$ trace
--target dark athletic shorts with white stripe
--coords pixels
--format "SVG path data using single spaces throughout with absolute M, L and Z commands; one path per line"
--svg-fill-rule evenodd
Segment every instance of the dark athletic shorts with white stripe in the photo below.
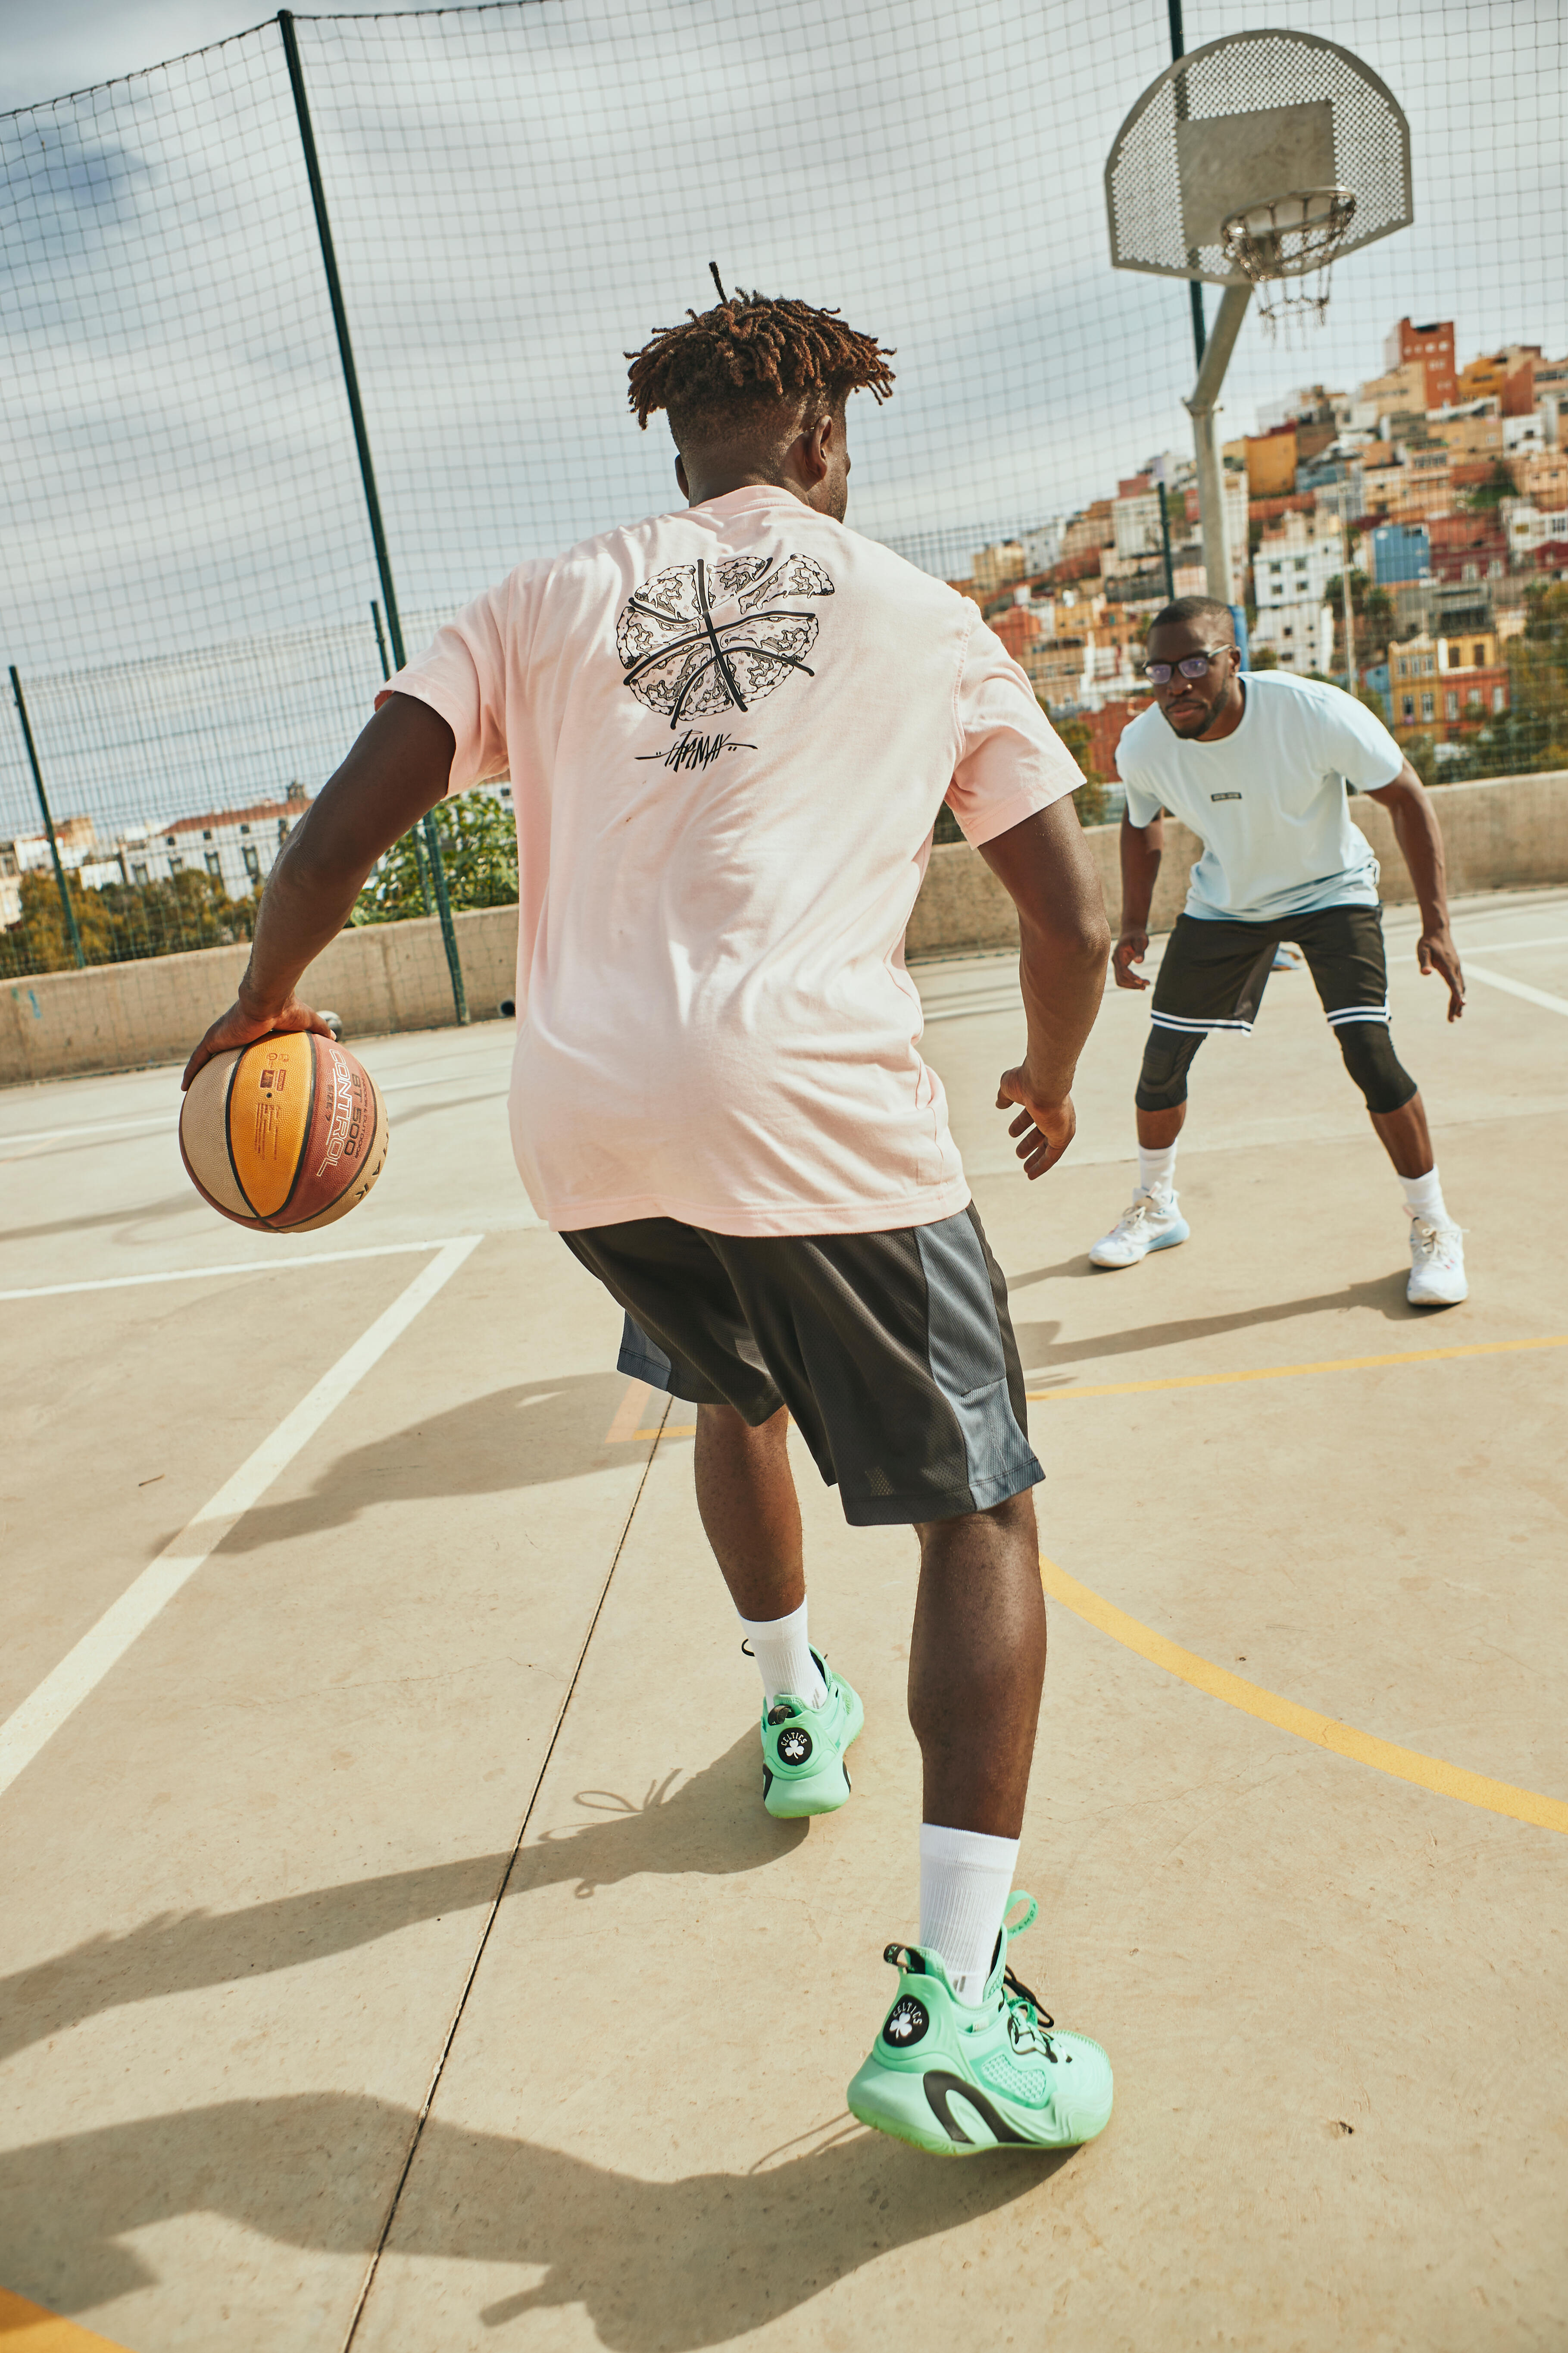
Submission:
M 1177 917 L 1154 986 L 1152 1018 L 1154 1027 L 1180 1034 L 1206 1034 L 1212 1031 L 1248 1032 L 1256 1020 L 1277 948 L 1284 941 L 1300 947 L 1330 1025 L 1389 1022 L 1387 975 L 1380 907 L 1349 903 L 1262 923 Z
M 689 1403 L 729 1403 L 754 1428 L 787 1406 L 826 1483 L 838 1485 L 847 1520 L 854 1525 L 921 1524 L 988 1509 L 1044 1478 L 1027 1439 L 1024 1384 L 1002 1276 L 973 1206 L 933 1224 L 883 1232 L 791 1237 L 733 1237 L 658 1218 L 565 1232 L 561 1238 L 626 1312 L 619 1370 Z

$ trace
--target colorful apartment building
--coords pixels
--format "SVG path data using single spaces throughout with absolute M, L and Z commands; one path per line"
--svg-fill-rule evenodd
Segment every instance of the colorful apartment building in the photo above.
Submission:
M 1406 317 L 1399 321 L 1385 341 L 1384 369 L 1394 372 L 1413 363 L 1419 364 L 1424 373 L 1426 395 L 1423 406 L 1428 409 L 1443 406 L 1458 398 L 1454 322 L 1450 321 L 1415 325 Z

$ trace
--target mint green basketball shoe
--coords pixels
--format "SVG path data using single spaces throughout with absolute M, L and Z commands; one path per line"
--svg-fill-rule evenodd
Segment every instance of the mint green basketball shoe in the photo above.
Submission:
M 813 1710 L 798 1696 L 781 1693 L 763 1709 L 761 1728 L 763 1765 L 763 1793 L 765 1809 L 777 1819 L 795 1819 L 835 1811 L 847 1800 L 851 1787 L 845 1759 L 847 1750 L 864 1726 L 863 1704 L 854 1689 L 827 1667 L 822 1653 L 812 1651 L 828 1691 L 821 1707 Z
M 900 1970 L 900 1987 L 871 2052 L 847 2088 L 847 2105 L 859 2121 L 921 2149 L 943 2155 L 965 2156 L 1000 2147 L 1060 2148 L 1089 2141 L 1103 2130 L 1112 2112 L 1113 2079 L 1108 2057 L 1098 2042 L 1057 2028 L 1037 2000 L 1006 1968 L 1007 1942 L 1032 1926 L 1039 1910 L 1033 1899 L 1016 1891 L 1008 1904 L 1027 1903 L 1028 1912 L 1015 1928 L 1003 1927 L 983 1999 L 974 2008 L 957 2001 L 939 1955 L 889 1944 L 883 1957 Z

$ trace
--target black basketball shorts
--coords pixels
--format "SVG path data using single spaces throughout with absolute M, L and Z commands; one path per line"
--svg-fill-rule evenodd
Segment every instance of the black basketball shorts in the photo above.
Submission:
M 988 1509 L 1044 1478 L 1028 1440 L 1022 1374 L 1002 1276 L 973 1206 L 931 1225 L 876 1233 L 735 1238 L 659 1218 L 564 1232 L 561 1238 L 626 1312 L 619 1370 L 689 1403 L 732 1405 L 753 1428 L 787 1406 L 826 1483 L 839 1486 L 846 1519 L 854 1525 L 921 1524 Z
M 1177 917 L 1156 978 L 1151 1016 L 1154 1028 L 1186 1036 L 1219 1031 L 1249 1032 L 1257 1018 L 1277 948 L 1285 940 L 1301 948 L 1330 1026 L 1389 1022 L 1387 975 L 1380 907 L 1348 903 L 1261 923 Z

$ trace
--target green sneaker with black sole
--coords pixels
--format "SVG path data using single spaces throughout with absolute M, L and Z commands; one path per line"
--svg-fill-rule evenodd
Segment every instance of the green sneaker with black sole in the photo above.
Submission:
M 766 1810 L 777 1819 L 795 1819 L 833 1812 L 846 1802 L 852 1788 L 844 1757 L 863 1726 L 863 1705 L 855 1689 L 827 1667 L 822 1653 L 812 1651 L 827 1689 L 822 1706 L 813 1709 L 800 1696 L 780 1693 L 763 1711 L 761 1731 L 763 1762 L 763 1798 Z
M 1112 2068 L 1099 2043 L 1061 2029 L 1006 1967 L 1007 1943 L 1032 1926 L 1039 1910 L 1033 1899 L 1016 1891 L 1008 1904 L 1027 1903 L 1029 1910 L 1014 1929 L 1003 1926 L 984 1997 L 973 2008 L 957 2000 L 940 1955 L 889 1945 L 883 1957 L 900 1970 L 900 1987 L 870 2053 L 848 2086 L 847 2105 L 858 2121 L 928 2152 L 962 2157 L 1005 2147 L 1064 2148 L 1093 2139 L 1110 2121 L 1113 2098 Z

